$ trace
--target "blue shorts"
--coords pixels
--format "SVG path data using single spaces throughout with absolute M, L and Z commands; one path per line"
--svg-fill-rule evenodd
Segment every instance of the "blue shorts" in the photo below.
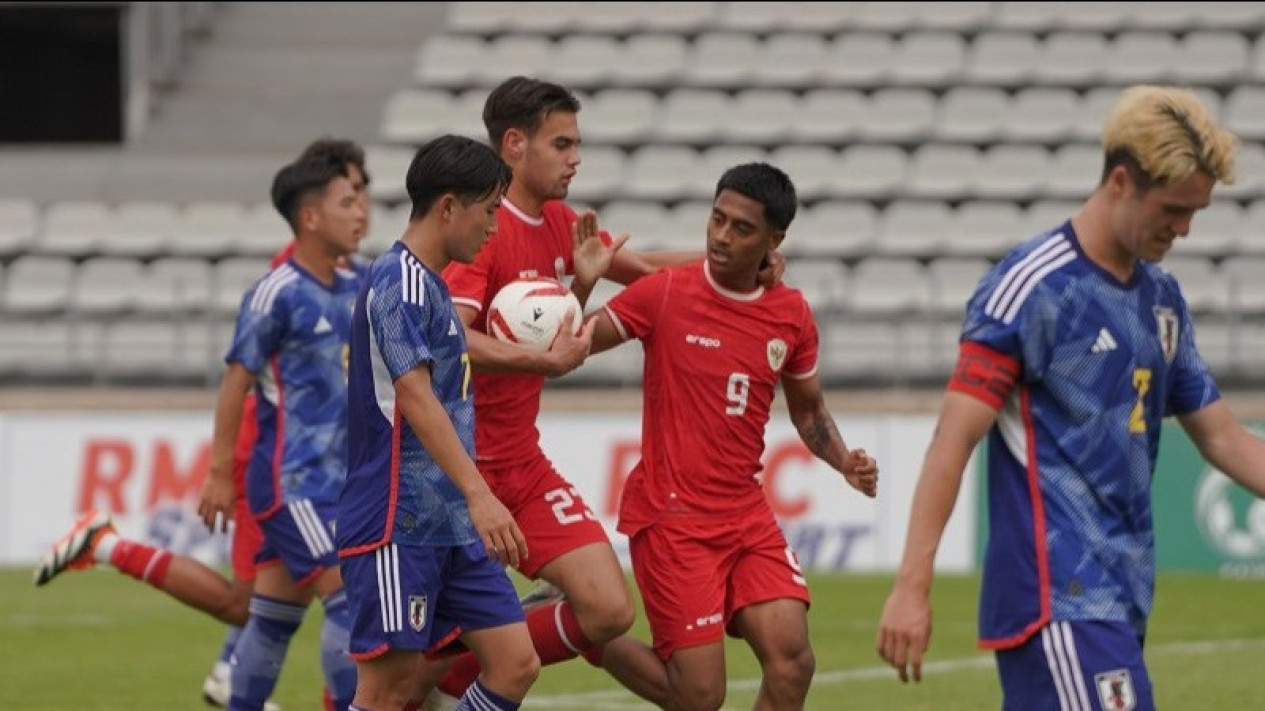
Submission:
M 1150 679 L 1144 663 L 1141 639 L 1133 626 L 1123 623 L 1100 621 L 1052 622 L 1018 648 L 997 651 L 996 658 L 1003 694 L 1003 711 L 1153 711 L 1155 707 Z
M 337 567 L 339 562 L 334 542 L 334 522 L 337 504 L 300 499 L 281 506 L 274 514 L 258 521 L 264 539 L 255 559 L 258 568 L 273 564 L 279 559 L 296 582 L 305 586 L 326 569 Z
M 412 650 L 434 655 L 442 653 L 461 633 L 522 622 L 525 618 L 516 591 L 501 562 L 489 558 L 482 540 L 462 546 L 443 547 L 387 545 L 369 552 L 346 557 L 341 560 L 341 571 L 352 615 L 350 651 L 352 657 L 360 660 L 371 659 L 390 650 Z

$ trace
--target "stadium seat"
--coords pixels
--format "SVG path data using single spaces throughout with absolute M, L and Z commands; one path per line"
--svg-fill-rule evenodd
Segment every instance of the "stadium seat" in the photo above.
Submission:
M 1048 199 L 1035 200 L 1024 212 L 1023 218 L 1017 225 L 1017 230 L 1011 241 L 1012 247 L 1035 236 L 1058 227 L 1071 218 L 1081 209 L 1082 201 L 1070 199 Z
M 369 233 L 359 246 L 359 254 L 369 258 L 375 257 L 390 248 L 404 233 L 408 226 L 412 206 L 410 202 L 406 201 L 393 208 L 375 203 L 372 207 L 372 214 Z
M 979 151 L 970 145 L 923 144 L 912 152 L 903 187 L 910 195 L 923 198 L 958 199 L 971 195 L 973 187 L 968 177 L 978 175 L 982 169 Z
M 738 32 L 708 32 L 696 38 L 687 57 L 683 79 L 686 86 L 711 87 L 748 86 L 754 81 L 754 74 L 762 54 L 759 40 L 753 34 Z
M 1033 34 L 1022 32 L 998 32 L 988 31 L 976 36 L 968 50 L 965 65 L 964 80 L 971 83 L 1003 85 L 1021 85 L 1031 80 L 1040 61 L 1040 48 Z
M 54 203 L 45 210 L 43 229 L 37 241 L 32 247 L 32 251 L 42 254 L 75 257 L 83 257 L 100 251 L 108 234 L 109 226 L 115 217 L 110 207 L 104 202 L 92 200 L 73 200 Z
M 469 125 L 472 121 L 470 116 L 460 113 L 464 109 L 450 92 L 437 89 L 400 89 L 390 96 L 384 105 L 380 136 L 384 141 L 419 144 L 445 133 L 456 132 L 456 127 Z
M 1255 63 L 1247 40 L 1241 33 L 1230 31 L 1196 31 L 1185 35 L 1179 42 L 1174 65 L 1174 79 L 1184 85 L 1214 84 L 1243 82 L 1249 78 L 1264 76 L 1259 70 L 1265 69 L 1265 64 Z
M 489 42 L 484 56 L 478 60 L 477 69 L 473 81 L 484 86 L 494 86 L 510 76 L 519 75 L 534 76 L 546 79 L 552 77 L 552 72 L 558 65 L 555 45 L 548 37 L 536 35 L 505 35 Z
M 12 255 L 30 248 L 41 228 L 39 206 L 32 200 L 17 198 L 0 199 L 0 256 Z
M 927 276 L 930 283 L 930 310 L 948 316 L 964 317 L 967 303 L 974 292 L 980 280 L 992 268 L 992 262 L 986 259 L 940 258 L 930 262 L 927 267 Z
M 177 236 L 177 230 L 181 223 L 181 215 L 175 203 L 156 201 L 129 201 L 118 204 L 114 211 L 114 217 L 109 224 L 99 253 L 108 255 L 150 258 L 168 252 Z
M 636 34 L 625 41 L 624 60 L 614 71 L 614 81 L 617 85 L 666 87 L 676 82 L 689 65 L 689 47 L 684 38 L 672 32 Z
M 1237 86 L 1227 97 L 1224 105 L 1226 126 L 1243 140 L 1265 140 L 1265 88 L 1258 86 Z
M 178 363 L 187 361 L 178 347 L 177 321 L 154 319 L 113 321 L 106 323 L 103 330 L 102 357 L 95 365 L 114 377 L 131 378 L 144 377 L 148 379 L 173 376 Z
M 840 153 L 838 176 L 835 193 L 837 197 L 862 197 L 879 198 L 886 197 L 904 186 L 907 178 L 909 159 L 901 149 L 893 146 L 858 144 L 849 147 Z
M 269 261 L 264 258 L 233 257 L 223 260 L 215 265 L 212 284 L 213 294 L 211 304 L 214 311 L 225 316 L 238 314 L 245 291 L 269 271 Z
M 719 24 L 726 29 L 754 33 L 788 30 L 809 30 L 828 33 L 846 28 L 855 15 L 855 3 L 787 2 L 720 2 Z
M 922 2 L 906 3 L 914 6 L 911 13 L 912 28 L 936 30 L 946 30 L 962 33 L 971 33 L 989 25 L 993 12 L 994 2 L 972 2 L 951 1 L 947 2 Z
M 878 236 L 879 224 L 878 210 L 870 203 L 862 201 L 822 201 L 811 207 L 800 210 L 792 224 L 782 248 L 787 254 L 804 257 L 854 258 L 871 253 Z
M 794 124 L 800 114 L 798 97 L 790 91 L 778 89 L 755 89 L 739 92 L 733 99 L 731 105 L 731 120 L 720 127 L 723 140 L 740 143 L 761 143 L 765 144 L 783 142 L 789 139 Z
M 648 141 L 656 132 L 660 123 L 660 101 L 652 92 L 642 89 L 608 89 L 597 93 L 582 103 L 581 111 L 582 131 L 586 144 L 635 144 Z
M 1 302 L 6 313 L 29 315 L 60 313 L 69 307 L 74 275 L 74 266 L 71 260 L 62 257 L 27 255 L 18 257 L 9 265 L 3 286 L 4 296 Z
M 907 383 L 916 378 L 933 377 L 940 369 L 929 330 L 925 323 L 899 323 L 832 317 L 818 320 L 822 331 L 820 372 L 823 378 L 859 383 L 868 386 L 889 386 Z
M 862 260 L 852 269 L 848 302 L 856 313 L 872 317 L 917 313 L 925 310 L 930 303 L 930 292 L 922 266 L 916 260 L 879 257 L 869 257 Z
M 864 117 L 857 127 L 864 140 L 878 142 L 907 142 L 924 140 L 932 134 L 935 119 L 936 99 L 930 91 L 912 88 L 884 88 L 871 94 L 864 110 Z
M 710 176 L 688 192 L 693 197 L 710 201 L 714 196 L 716 183 L 724 172 L 737 165 L 754 162 L 768 162 L 769 154 L 760 146 L 729 144 L 716 144 L 701 151 L 699 169 L 703 176 Z
M 1265 5 L 1258 3 L 1230 2 L 1201 2 L 1198 7 L 1198 12 L 1190 19 L 1193 26 L 1212 29 L 1247 30 L 1260 30 L 1265 24 Z
M 1250 141 L 1240 144 L 1235 161 L 1236 182 L 1232 185 L 1219 185 L 1214 189 L 1218 197 L 1257 198 L 1265 185 L 1265 148 L 1259 142 Z
M 821 69 L 828 64 L 830 48 L 822 35 L 815 32 L 782 32 L 770 35 L 762 44 L 760 57 L 752 71 L 754 82 L 758 85 L 772 87 L 784 87 L 811 86 L 821 82 Z
M 823 314 L 835 311 L 841 311 L 847 308 L 848 283 L 848 268 L 840 261 L 829 259 L 790 259 L 783 277 L 786 284 L 801 291 L 805 299 L 816 314 Z
M 946 233 L 944 241 L 944 252 L 949 255 L 961 257 L 980 257 L 996 259 L 1021 240 L 1028 236 L 1025 229 L 1020 226 L 1024 224 L 1024 214 L 1017 203 L 1010 201 L 967 201 L 958 206 L 951 221 L 946 226 Z
M 1042 146 L 1033 145 L 997 144 L 985 150 L 980 157 L 979 168 L 974 174 L 975 178 L 972 184 L 974 194 L 982 198 L 999 198 L 1022 199 L 1035 197 L 1043 188 L 1043 179 L 1050 169 L 1050 156 Z
M 667 95 L 662 103 L 662 123 L 658 131 L 658 138 L 667 142 L 712 143 L 720 139 L 725 124 L 733 120 L 731 98 L 723 91 L 708 89 L 679 89 Z
M 610 83 L 618 67 L 626 62 L 622 42 L 611 36 L 588 34 L 571 34 L 563 37 L 558 41 L 553 65 L 548 73 L 553 80 L 569 87 L 582 87 L 599 86 Z
M 581 154 L 582 159 L 579 171 L 571 186 L 570 193 L 576 200 L 587 201 L 603 200 L 618 192 L 624 183 L 624 172 L 625 156 L 621 149 L 610 146 L 594 146 L 584 148 Z
M 170 257 L 155 260 L 146 266 L 140 287 L 137 291 L 135 304 L 138 311 L 154 314 L 167 314 L 179 317 L 186 314 L 201 313 L 207 309 L 211 301 L 211 268 L 208 262 L 202 259 Z
M 1038 32 L 1056 29 L 1089 29 L 1099 31 L 1111 31 L 1125 26 L 1127 19 L 1127 3 L 1103 2 L 1003 2 L 997 14 L 997 26 Z
M 664 248 L 669 250 L 701 252 L 705 247 L 706 231 L 712 208 L 712 200 L 693 199 L 681 202 L 666 212 L 666 226 L 663 236 Z
M 139 300 L 138 295 L 145 281 L 141 263 L 137 260 L 115 257 L 93 257 L 84 261 L 78 268 L 71 293 L 70 307 L 75 313 L 92 315 L 113 314 L 130 311 L 136 308 Z
M 481 79 L 482 67 L 490 54 L 490 44 L 479 37 L 473 36 L 436 34 L 426 37 L 415 55 L 413 74 L 414 83 L 424 87 L 459 87 Z
M 1209 256 L 1218 258 L 1233 255 L 1237 252 L 1241 237 L 1245 230 L 1242 220 L 1242 210 L 1236 202 L 1226 199 L 1214 199 L 1208 207 L 1196 213 L 1191 224 L 1190 234 L 1185 238 L 1179 238 L 1173 249 L 1177 254 Z
M 966 46 L 961 36 L 954 32 L 913 32 L 903 36 L 895 46 L 891 77 L 895 83 L 936 87 L 953 84 L 961 79 L 966 61 Z
M 1162 267 L 1176 277 L 1189 308 L 1195 313 L 1219 313 L 1224 311 L 1230 302 L 1230 294 L 1226 281 L 1215 264 L 1210 260 L 1201 256 L 1194 256 L 1177 253 L 1168 255 L 1161 263 Z
M 890 79 L 896 51 L 892 38 L 884 34 L 860 32 L 847 32 L 836 37 L 829 49 L 827 64 L 822 69 L 822 81 L 825 86 L 873 86 L 882 84 Z
M 195 201 L 185 205 L 176 233 L 170 245 L 170 252 L 174 255 L 209 257 L 228 254 L 233 250 L 245 226 L 246 218 L 245 206 L 241 203 L 226 201 Z
M 1081 99 L 1073 90 L 1054 87 L 1034 87 L 1018 90 L 1007 109 L 996 119 L 1001 123 L 1000 134 L 1007 140 L 1018 142 L 1060 142 L 1075 138 L 1075 128 L 1083 109 Z
M 673 239 L 665 234 L 669 221 L 668 209 L 659 201 L 637 201 L 617 200 L 606 203 L 597 213 L 600 227 L 615 235 L 626 233 L 630 235 L 629 247 L 637 251 L 652 251 L 660 249 Z
M 1255 256 L 1265 255 L 1265 232 L 1260 226 L 1265 224 L 1265 198 L 1258 198 L 1247 205 L 1243 210 L 1241 217 L 1241 229 L 1238 242 L 1235 246 L 1236 254 Z M 1220 191 L 1225 189 L 1220 187 L 1214 190 Z M 1197 215 L 1195 219 L 1198 225 L 1199 216 Z M 1224 195 L 1223 191 L 1217 194 Z
M 369 188 L 371 198 L 378 201 L 394 203 L 407 199 L 405 180 L 408 168 L 416 151 L 409 147 L 377 145 L 367 145 L 365 149 L 366 168 L 370 171 L 372 178 Z
M 865 108 L 868 100 L 858 91 L 849 89 L 826 89 L 810 90 L 804 94 L 797 107 L 793 120 L 788 120 L 790 135 L 794 140 L 802 142 L 839 144 L 859 134 L 859 128 L 865 120 Z
M 887 206 L 879 220 L 878 229 L 879 236 L 872 253 L 877 255 L 918 258 L 934 256 L 942 251 L 946 227 L 951 222 L 951 209 L 945 202 L 937 201 L 895 200 Z
M 522 12 L 521 2 L 505 2 L 488 0 L 478 2 L 462 1 L 448 3 L 449 11 L 447 17 L 448 27 L 457 32 L 488 35 L 517 28 L 516 23 Z
M 256 256 L 270 258 L 293 240 L 293 230 L 281 216 L 270 202 L 258 202 L 248 206 L 245 211 L 242 229 L 234 243 L 233 254 L 248 257 Z
M 1109 46 L 1107 59 L 1102 66 L 1105 81 L 1122 84 L 1147 83 L 1157 84 L 1171 81 L 1182 63 L 1179 59 L 1178 45 L 1170 33 L 1157 31 L 1129 31 L 1118 34 Z
M 1149 3 L 1125 3 L 1127 10 L 1126 22 L 1134 28 L 1145 29 L 1179 30 L 1191 25 L 1194 19 L 1199 13 L 1196 9 L 1199 5 L 1175 2 L 1151 2 Z
M 992 87 L 966 86 L 950 86 L 938 103 L 934 130 L 936 139 L 950 141 L 987 142 L 995 140 L 1015 123 L 1007 120 L 1009 114 L 1013 113 L 1010 107 L 1010 100 L 1002 90 Z
M 1077 116 L 1073 117 L 1072 131 L 1072 138 L 1076 140 L 1097 142 L 1101 135 L 1106 118 L 1121 96 L 1121 87 L 1095 87 L 1087 91 L 1082 98 L 1080 110 Z
M 1101 147 L 1093 144 L 1064 144 L 1056 150 L 1050 162 L 1049 171 L 1044 182 L 1044 193 L 1047 197 L 1064 198 L 1080 198 L 1088 195 L 1098 183 L 1101 173 L 1104 159 Z
M 1106 40 L 1102 34 L 1080 31 L 1055 32 L 1046 37 L 1042 43 L 1033 78 L 1038 83 L 1082 86 L 1097 83 L 1104 79 L 1105 68 L 1111 59 Z
M 771 151 L 768 157 L 769 162 L 786 172 L 794 183 L 798 197 L 802 200 L 813 200 L 831 196 L 835 192 L 834 188 L 839 174 L 839 154 L 830 147 L 813 145 L 798 145 L 790 144 L 781 146 Z
M 630 197 L 665 200 L 678 199 L 697 190 L 699 185 L 712 184 L 716 177 L 701 172 L 699 154 L 691 148 L 674 146 L 650 145 L 634 152 L 629 158 L 626 169 L 627 180 L 625 191 Z
M 1265 314 L 1265 279 L 1260 278 L 1265 272 L 1265 257 L 1251 256 L 1227 260 L 1221 267 L 1221 272 L 1230 289 L 1230 307 L 1234 312 L 1244 316 L 1259 317 Z
M 70 374 L 85 364 L 87 359 L 78 356 L 71 326 L 68 322 L 60 320 L 30 320 L 2 319 L 0 323 L 0 373 L 19 378 L 63 377 Z

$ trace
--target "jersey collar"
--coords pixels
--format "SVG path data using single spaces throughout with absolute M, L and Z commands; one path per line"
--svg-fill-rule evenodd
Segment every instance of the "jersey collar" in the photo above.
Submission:
M 505 208 L 522 221 L 534 227 L 538 227 L 544 224 L 544 217 L 533 217 L 528 215 L 515 205 L 506 197 L 502 197 L 501 202 L 501 206 Z
M 728 289 L 718 284 L 713 278 L 710 273 L 709 264 L 705 258 L 703 261 L 703 270 L 706 280 L 713 290 L 723 297 L 736 301 L 745 302 L 752 302 L 761 298 L 765 290 L 763 286 L 758 286 L 755 290 L 748 292 L 739 292 Z

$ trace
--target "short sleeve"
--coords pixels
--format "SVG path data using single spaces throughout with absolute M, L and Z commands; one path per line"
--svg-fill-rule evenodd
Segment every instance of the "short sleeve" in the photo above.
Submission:
M 366 308 L 370 330 L 389 373 L 393 381 L 424 363 L 434 360 L 428 337 L 428 323 L 432 315 L 432 310 L 442 305 L 423 285 L 423 280 L 416 280 L 406 294 L 399 281 L 378 278 L 368 295 Z M 432 276 L 426 275 L 428 281 Z
M 819 335 L 817 325 L 811 309 L 806 301 L 802 303 L 803 315 L 800 326 L 800 337 L 793 347 L 783 371 L 787 377 L 798 379 L 808 378 L 816 374 L 819 354 Z
M 962 343 L 976 343 L 1021 365 L 1023 381 L 1031 383 L 1043 381 L 1057 335 L 1060 315 L 1056 296 L 1045 280 L 1024 289 L 1014 289 L 1005 277 L 1008 272 L 1006 262 L 1001 262 L 983 278 L 968 304 L 961 336 Z
M 442 275 L 454 303 L 466 306 L 482 311 L 491 296 L 487 293 L 491 279 L 492 268 L 497 260 L 497 247 L 498 241 L 494 235 L 485 244 L 471 264 L 452 262 L 443 270 Z
M 1175 315 L 1177 334 L 1166 333 L 1166 326 L 1161 326 L 1161 339 L 1175 336 L 1176 348 L 1172 367 L 1169 373 L 1170 381 L 1166 415 L 1181 415 L 1196 411 L 1219 399 L 1220 394 L 1209 367 L 1197 350 L 1194 326 L 1184 300 L 1179 297 L 1179 306 Z
M 644 339 L 652 333 L 654 325 L 658 320 L 664 303 L 669 297 L 673 276 L 672 270 L 661 270 L 655 273 L 638 279 L 611 298 L 604 307 L 623 339 Z
M 239 311 L 232 343 L 225 357 L 225 363 L 239 363 L 248 371 L 257 375 L 264 369 L 270 359 L 279 349 L 289 318 L 289 303 L 284 292 L 266 295 L 260 289 L 262 282 L 245 293 Z

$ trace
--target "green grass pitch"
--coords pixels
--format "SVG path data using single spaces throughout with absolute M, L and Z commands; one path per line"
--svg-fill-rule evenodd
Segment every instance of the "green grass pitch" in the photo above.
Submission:
M 29 570 L 0 570 L 0 707 L 30 711 L 199 709 L 201 682 L 220 647 L 224 630 L 219 624 L 112 570 L 68 573 L 45 588 L 32 587 Z M 818 667 L 806 708 L 813 710 L 973 711 L 999 708 L 1000 697 L 990 656 L 975 650 L 973 639 L 978 577 L 942 577 L 934 590 L 935 630 L 925 678 L 921 684 L 901 685 L 891 670 L 882 667 L 873 649 L 877 618 L 890 585 L 890 576 L 810 576 L 814 601 L 809 620 Z M 1160 709 L 1256 708 L 1264 697 L 1258 662 L 1265 650 L 1264 582 L 1162 574 L 1146 652 Z M 647 708 L 585 662 L 573 661 L 544 670 L 525 708 L 634 710 Z M 317 709 L 321 683 L 316 641 L 320 608 L 315 608 L 293 644 L 275 698 L 286 711 Z M 730 688 L 725 709 L 750 709 L 758 681 L 758 670 L 750 651 L 739 642 L 728 642 Z M 641 609 L 634 634 L 647 638 Z

